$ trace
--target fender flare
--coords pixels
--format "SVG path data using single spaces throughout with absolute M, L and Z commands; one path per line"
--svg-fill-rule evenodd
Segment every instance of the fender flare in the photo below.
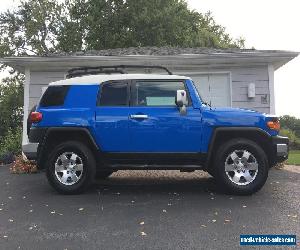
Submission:
M 271 134 L 270 136 L 267 132 L 260 128 L 256 127 L 216 127 L 213 132 L 210 140 L 209 145 L 206 162 L 205 165 L 205 169 L 209 169 L 209 166 L 211 162 L 212 155 L 217 137 L 219 133 L 226 132 L 228 133 L 233 132 L 248 132 L 246 131 L 256 132 L 263 136 L 265 136 L 271 143 Z

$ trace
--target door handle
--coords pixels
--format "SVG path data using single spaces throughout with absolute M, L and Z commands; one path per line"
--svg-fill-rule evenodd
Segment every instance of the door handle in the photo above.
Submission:
M 130 118 L 133 119 L 148 119 L 148 115 L 130 115 Z

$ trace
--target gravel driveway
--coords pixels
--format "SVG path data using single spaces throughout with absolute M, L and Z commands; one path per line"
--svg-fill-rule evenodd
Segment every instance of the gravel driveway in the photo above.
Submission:
M 119 171 L 107 180 L 98 182 L 85 194 L 74 196 L 67 196 L 59 195 L 50 188 L 43 173 L 28 175 L 10 175 L 7 167 L 0 167 L 0 245 L 2 249 L 183 249 L 239 249 L 239 234 L 276 234 L 296 234 L 299 241 L 300 231 L 300 173 L 275 169 L 271 170 L 267 183 L 261 191 L 251 196 L 233 196 L 224 194 L 217 189 L 213 179 L 201 171 L 190 173 L 181 173 L 177 171 Z

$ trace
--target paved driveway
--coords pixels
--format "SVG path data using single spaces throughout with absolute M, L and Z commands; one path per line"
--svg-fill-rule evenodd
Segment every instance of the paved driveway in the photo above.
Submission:
M 143 249 L 232 249 L 239 248 L 239 234 L 264 233 L 297 234 L 300 238 L 300 174 L 283 170 L 272 170 L 267 183 L 263 189 L 255 195 L 246 197 L 225 195 L 217 191 L 213 179 L 201 171 L 183 174 L 178 171 L 135 171 L 129 172 L 121 171 L 113 175 L 109 180 L 96 183 L 87 193 L 76 196 L 62 196 L 53 191 L 49 186 L 43 173 L 28 175 L 10 175 L 7 167 L 0 167 L 0 243 L 1 249 Z

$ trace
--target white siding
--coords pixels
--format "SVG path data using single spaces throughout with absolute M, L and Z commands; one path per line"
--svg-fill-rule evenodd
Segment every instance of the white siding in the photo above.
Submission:
M 261 66 L 263 67 L 235 68 L 231 69 L 232 79 L 232 106 L 235 107 L 251 109 L 256 110 L 261 112 L 270 113 L 270 94 L 269 87 L 268 66 Z M 255 90 L 256 94 L 255 98 L 248 98 L 248 83 L 255 83 Z
M 41 72 L 31 71 L 30 83 L 29 94 L 29 111 L 35 105 L 36 105 L 40 98 L 42 93 L 42 88 L 45 87 L 51 82 L 64 79 L 65 77 L 65 72 L 61 71 L 62 72 Z

